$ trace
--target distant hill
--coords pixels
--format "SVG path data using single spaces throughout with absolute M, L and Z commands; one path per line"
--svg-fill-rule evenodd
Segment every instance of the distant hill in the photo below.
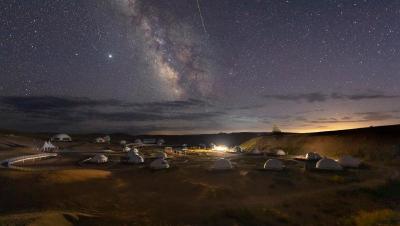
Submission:
M 125 140 L 129 142 L 133 142 L 137 139 L 155 138 L 156 139 L 164 139 L 167 145 L 180 145 L 184 144 L 191 145 L 196 145 L 202 144 L 209 145 L 212 143 L 219 145 L 235 146 L 240 144 L 248 140 L 261 136 L 265 136 L 270 133 L 241 132 L 237 133 L 226 133 L 208 134 L 186 135 L 132 135 L 120 133 L 108 134 L 95 133 L 87 134 L 70 134 L 74 141 L 92 142 L 95 138 L 107 135 L 111 136 L 112 143 L 118 143 L 122 140 Z M 22 132 L 7 130 L 0 130 L 0 134 L 7 135 L 14 135 L 42 140 L 47 140 L 56 133 L 32 133 Z
M 247 150 L 249 150 L 257 148 L 261 150 L 282 149 L 292 154 L 304 154 L 310 151 L 315 151 L 328 156 L 336 157 L 345 154 L 349 154 L 373 160 L 376 159 L 387 159 L 400 155 L 400 125 L 393 125 L 389 126 L 384 126 L 364 128 L 345 130 L 321 132 L 316 133 L 272 134 L 251 139 L 241 144 L 241 146 Z

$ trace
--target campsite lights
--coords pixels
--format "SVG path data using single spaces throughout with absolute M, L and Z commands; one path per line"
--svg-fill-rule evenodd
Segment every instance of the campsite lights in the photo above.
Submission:
M 226 152 L 230 149 L 226 146 L 224 145 L 216 145 L 211 149 L 214 151 L 222 152 Z

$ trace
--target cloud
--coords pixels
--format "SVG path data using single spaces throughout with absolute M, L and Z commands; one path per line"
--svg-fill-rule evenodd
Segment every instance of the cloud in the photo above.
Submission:
M 140 103 L 133 103 L 114 100 L 97 100 L 86 98 L 60 97 L 46 96 L 27 97 L 15 96 L 7 96 L 5 97 L 0 97 L 0 117 L 7 120 L 0 121 L 0 126 L 12 127 L 21 129 L 25 128 L 29 129 L 36 128 L 39 130 L 63 128 L 74 125 L 77 128 L 85 130 L 89 127 L 94 127 L 98 124 L 108 124 L 110 128 L 114 128 L 121 123 L 123 127 L 139 127 L 141 123 L 141 132 L 147 125 L 150 129 L 155 124 L 160 124 L 159 127 L 163 128 L 191 126 L 195 123 L 218 121 L 217 118 L 225 115 L 225 111 L 211 110 L 205 111 L 206 108 L 214 106 L 207 101 L 196 99 L 191 99 L 175 101 Z
M 356 94 L 348 95 L 337 93 L 332 93 L 331 96 L 332 99 L 338 99 L 353 100 L 357 101 L 359 100 L 378 99 L 388 99 L 399 98 L 400 96 L 396 95 L 388 95 L 381 93 L 377 93 L 373 92 L 375 93 L 368 93 Z
M 285 101 L 302 101 L 304 100 L 311 103 L 314 102 L 323 102 L 327 100 L 328 96 L 318 92 L 311 92 L 313 93 L 294 94 L 273 95 L 264 95 L 264 97 L 272 99 L 275 99 Z
M 292 94 L 285 94 L 273 95 L 269 94 L 263 96 L 266 98 L 279 100 L 284 101 L 305 101 L 310 103 L 319 102 L 325 102 L 329 100 L 342 100 L 359 101 L 363 100 L 382 99 L 387 99 L 400 98 L 400 95 L 389 95 L 379 92 L 374 91 L 370 91 L 365 93 L 350 94 L 346 94 L 335 92 L 329 94 L 325 94 L 321 92 L 302 93 Z

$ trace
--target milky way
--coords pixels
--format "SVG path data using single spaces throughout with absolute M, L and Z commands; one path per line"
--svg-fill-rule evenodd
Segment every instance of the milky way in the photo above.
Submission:
M 212 90 L 212 73 L 208 67 L 208 60 L 202 45 L 199 35 L 183 21 L 178 21 L 170 15 L 161 13 L 160 9 L 143 4 L 141 0 L 116 0 L 115 3 L 118 9 L 126 18 L 128 28 L 129 36 L 132 40 L 133 45 L 138 44 L 143 55 L 149 65 L 149 69 L 152 70 L 154 76 L 159 79 L 160 85 L 164 91 L 167 98 L 171 100 L 182 99 L 190 97 L 202 97 L 208 95 Z
M 400 123 L 400 1 L 380 0 L 208 0 L 43 0 L 27 1 L 1 0 L 0 8 L 0 128 L 36 131 L 159 133 L 195 133 L 228 131 L 269 131 L 275 123 L 284 131 L 318 131 Z

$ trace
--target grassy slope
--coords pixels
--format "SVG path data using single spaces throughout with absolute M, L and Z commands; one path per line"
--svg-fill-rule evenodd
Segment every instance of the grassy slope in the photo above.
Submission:
M 263 150 L 268 150 L 277 148 L 281 148 L 292 154 L 303 154 L 310 151 L 315 151 L 325 155 L 336 157 L 345 154 L 349 154 L 369 159 L 388 159 L 400 154 L 400 125 L 393 126 L 389 126 L 365 128 L 360 129 L 337 131 L 316 133 L 298 134 L 281 134 L 264 136 L 251 139 L 241 145 L 243 147 L 248 150 L 256 148 Z

